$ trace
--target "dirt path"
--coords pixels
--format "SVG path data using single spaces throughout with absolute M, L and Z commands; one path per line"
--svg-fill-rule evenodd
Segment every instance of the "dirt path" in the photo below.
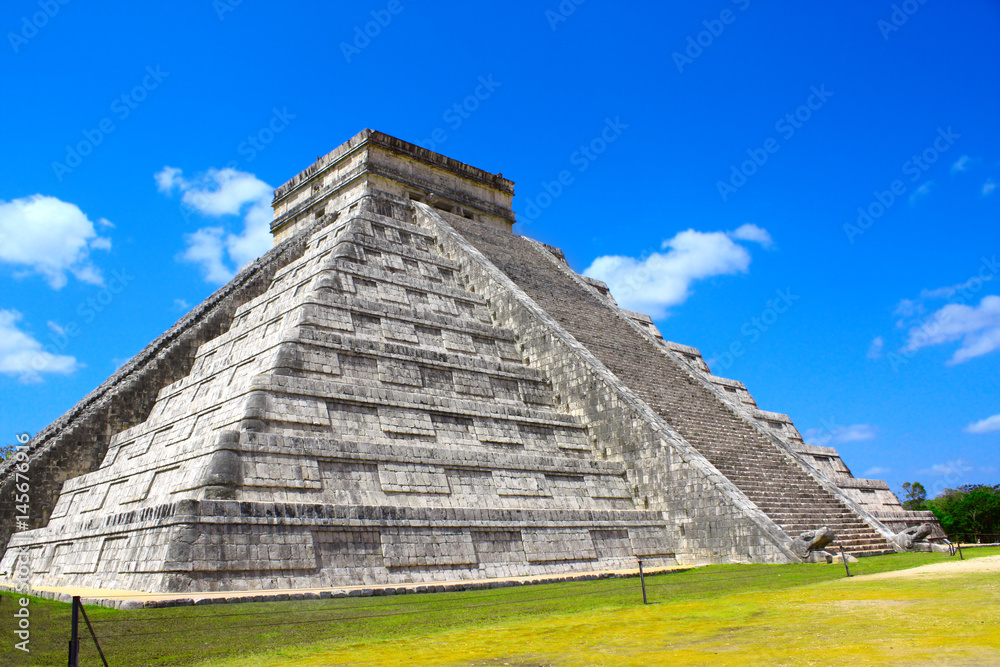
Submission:
M 864 576 L 867 580 L 902 578 L 938 578 L 944 576 L 953 576 L 972 573 L 1000 573 L 1000 555 L 994 555 L 964 560 L 960 560 L 956 557 L 952 560 L 906 569 Z

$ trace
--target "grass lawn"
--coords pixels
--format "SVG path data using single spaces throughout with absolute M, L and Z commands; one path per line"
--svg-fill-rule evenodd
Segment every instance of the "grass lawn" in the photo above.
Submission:
M 94 607 L 87 610 L 111 666 L 196 665 L 203 667 L 261 667 L 273 665 L 394 664 L 426 665 L 725 664 L 754 665 L 1000 664 L 1000 586 L 996 572 L 888 578 L 857 576 L 847 580 L 842 565 L 716 566 L 646 578 L 651 605 L 642 605 L 638 579 L 568 583 L 457 593 L 172 608 L 126 612 Z M 12 650 L 14 596 L 4 593 L 0 599 L 0 636 L 3 664 L 65 665 L 69 625 L 69 605 L 33 599 L 31 655 Z M 941 554 L 900 554 L 864 559 L 851 567 L 856 576 L 887 572 L 956 559 Z M 100 664 L 91 643 L 83 642 L 81 665 Z M 967 559 L 1000 554 L 1000 548 L 967 549 Z

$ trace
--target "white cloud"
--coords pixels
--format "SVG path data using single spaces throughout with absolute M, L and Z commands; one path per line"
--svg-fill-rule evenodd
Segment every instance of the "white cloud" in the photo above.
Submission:
M 940 464 L 935 464 L 929 468 L 917 471 L 916 475 L 922 476 L 939 477 L 949 478 L 954 480 L 959 479 L 974 469 L 971 464 L 961 459 L 958 459 Z
M 752 225 L 744 225 L 735 232 L 701 232 L 691 229 L 679 233 L 662 243 L 661 249 L 667 252 L 655 252 L 643 259 L 624 256 L 603 256 L 596 258 L 583 274 L 607 283 L 616 300 L 625 308 L 643 312 L 657 319 L 665 317 L 669 307 L 684 303 L 691 293 L 691 286 L 694 281 L 720 275 L 747 273 L 751 260 L 750 252 L 732 239 L 751 240 L 758 243 L 771 242 L 767 231 Z
M 186 311 L 191 308 L 190 304 L 185 300 L 180 298 L 176 298 L 173 302 L 174 307 L 180 310 Z
M 227 265 L 225 243 L 226 231 L 220 227 L 206 227 L 184 236 L 187 247 L 180 257 L 186 261 L 200 264 L 207 281 L 215 283 L 225 283 L 233 277 L 234 271 Z
M 829 428 L 819 428 L 807 429 L 803 436 L 803 440 L 809 444 L 825 446 L 870 440 L 875 438 L 878 430 L 871 424 L 855 424 L 848 426 Z
M 67 375 L 81 366 L 74 357 L 46 352 L 41 343 L 29 334 L 18 328 L 18 323 L 23 317 L 18 311 L 0 309 L 0 373 L 16 376 L 23 383 L 39 382 L 43 373 Z M 58 325 L 50 324 L 54 331 L 59 331 Z
M 83 282 L 101 285 L 103 280 L 99 269 L 92 264 L 89 257 L 91 250 L 108 250 L 112 246 L 109 239 L 98 235 L 93 222 L 75 205 L 53 197 L 37 194 L 5 202 L 0 199 L 0 261 L 23 268 L 19 275 L 34 273 L 42 275 L 53 289 L 61 289 L 67 282 L 67 272 Z M 105 220 L 99 220 L 97 224 L 105 228 L 114 226 Z
M 180 257 L 184 260 L 200 264 L 207 280 L 216 283 L 226 282 L 243 266 L 271 248 L 272 240 L 269 229 L 272 216 L 270 205 L 274 188 L 252 174 L 231 169 L 211 169 L 202 177 L 190 180 L 183 177 L 182 170 L 167 166 L 154 175 L 159 190 L 166 194 L 180 190 L 182 203 L 205 217 L 243 216 L 243 229 L 236 234 L 220 226 L 205 227 L 185 236 L 186 248 Z
M 981 287 L 981 283 L 990 281 L 994 279 L 994 275 L 990 274 L 986 274 L 981 277 L 974 277 L 962 283 L 930 290 L 922 290 L 920 294 L 920 299 L 947 299 L 952 297 L 959 292 L 972 289 L 977 292 Z
M 982 257 L 982 265 L 977 275 L 961 283 L 930 289 L 923 289 L 916 299 L 902 299 L 897 305 L 893 313 L 899 317 L 895 326 L 905 332 L 906 340 L 899 352 L 908 357 L 922 348 L 957 342 L 961 344 L 948 364 L 961 363 L 986 354 L 1000 347 L 1000 296 L 985 296 L 979 305 L 964 305 L 978 292 L 982 291 L 984 284 L 994 281 L 996 274 L 996 260 Z M 931 304 L 934 300 L 953 302 L 939 307 Z
M 165 166 L 162 170 L 154 175 L 158 188 L 161 193 L 167 194 L 171 193 L 173 189 L 181 186 L 183 182 L 181 169 L 167 166 Z
M 905 317 L 912 317 L 921 314 L 925 312 L 925 308 L 923 304 L 916 300 L 902 299 L 893 312 L 893 314 Z M 899 326 L 903 326 L 903 324 L 899 322 Z
M 915 205 L 917 201 L 929 195 L 935 185 L 934 181 L 927 181 L 914 190 L 914 192 L 910 195 L 909 200 L 910 206 Z
M 876 428 L 869 424 L 856 424 L 837 429 L 833 432 L 833 436 L 831 442 L 838 444 L 870 440 L 876 438 Z
M 869 479 L 873 478 L 877 478 L 888 473 L 893 472 L 891 468 L 876 466 L 868 469 L 861 473 L 861 477 Z
M 881 358 L 884 347 L 884 338 L 881 336 L 876 336 L 871 343 L 866 356 L 870 359 L 876 359 Z
M 1000 414 L 994 415 L 970 424 L 964 428 L 965 432 L 976 434 L 982 434 L 991 432 L 1000 431 Z
M 759 243 L 766 248 L 773 246 L 773 240 L 767 230 L 750 223 L 746 223 L 730 233 L 731 238 Z
M 961 304 L 948 304 L 931 315 L 923 322 L 910 329 L 904 351 L 913 352 L 926 347 L 960 341 L 960 345 L 948 363 L 958 364 L 989 353 L 1000 348 L 1000 296 L 989 295 L 983 298 L 978 306 L 972 306 Z
M 992 178 L 987 180 L 984 184 L 982 188 L 982 195 L 987 196 L 991 195 L 997 187 L 995 182 Z
M 968 155 L 961 155 L 951 166 L 950 170 L 952 174 L 967 171 L 971 165 L 973 161 Z

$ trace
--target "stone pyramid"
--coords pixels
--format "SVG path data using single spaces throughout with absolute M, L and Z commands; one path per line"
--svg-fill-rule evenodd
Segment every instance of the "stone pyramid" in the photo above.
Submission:
M 512 234 L 511 181 L 367 129 L 275 191 L 274 249 L 188 315 L 67 414 L 32 440 L 29 451 L 36 487 L 30 529 L 13 534 L 0 567 L 6 573 L 24 559 L 32 583 L 159 591 L 243 590 L 499 577 L 634 567 L 637 557 L 652 564 L 707 562 L 792 562 L 800 560 L 789 543 L 801 531 L 828 526 L 847 550 L 863 554 L 892 550 L 892 533 L 928 517 L 904 512 L 883 482 L 853 479 L 834 449 L 805 446 L 787 416 L 759 411 L 741 383 L 712 376 L 695 349 L 664 341 L 648 317 L 620 309 L 603 284 L 574 274 L 558 250 Z M 12 531 L 12 507 L 4 505 L 4 540 Z M 9 463 L 0 469 L 3 492 L 12 477 Z

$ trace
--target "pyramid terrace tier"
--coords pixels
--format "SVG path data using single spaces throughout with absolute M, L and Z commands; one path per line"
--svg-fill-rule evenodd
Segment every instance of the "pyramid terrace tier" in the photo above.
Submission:
M 583 458 L 558 448 L 564 436 L 555 429 L 533 426 L 511 431 L 493 430 L 491 436 L 508 442 L 480 442 L 472 434 L 442 442 L 428 436 L 413 437 L 416 428 L 406 415 L 390 411 L 393 433 L 365 433 L 358 429 L 354 433 L 307 437 L 253 433 L 238 440 L 225 431 L 216 441 L 165 447 L 160 454 L 130 459 L 126 450 L 113 464 L 67 482 L 49 524 L 54 527 L 97 516 L 112 515 L 166 502 L 183 495 L 195 497 L 206 489 L 224 489 L 237 500 L 276 497 L 302 502 L 376 502 L 450 506 L 629 509 L 635 507 L 620 464 Z M 447 423 L 449 436 L 466 424 Z M 403 441 L 395 431 L 405 429 Z
M 441 508 L 385 505 L 348 505 L 187 500 L 80 524 L 77 529 L 57 532 L 31 531 L 14 536 L 13 547 L 25 545 L 31 554 L 34 584 L 93 586 L 98 580 L 108 587 L 134 590 L 185 591 L 245 590 L 524 576 L 633 567 L 637 557 L 652 565 L 671 565 L 677 563 L 671 548 L 671 530 L 664 520 L 636 510 Z

